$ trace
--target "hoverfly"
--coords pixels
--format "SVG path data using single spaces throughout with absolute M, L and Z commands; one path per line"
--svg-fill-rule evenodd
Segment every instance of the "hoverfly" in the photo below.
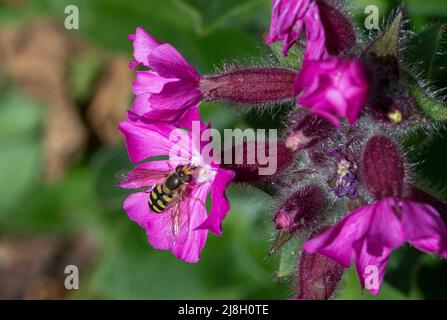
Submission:
M 151 180 L 159 181 L 145 190 L 149 195 L 148 205 L 151 211 L 156 214 L 171 211 L 172 226 L 174 235 L 178 235 L 180 230 L 181 220 L 180 222 L 181 204 L 187 193 L 187 186 L 193 182 L 193 175 L 196 169 L 196 166 L 186 165 L 178 165 L 171 173 L 163 172 L 153 172 L 142 169 L 135 169 L 127 174 L 124 178 L 122 182 Z M 189 220 L 189 214 L 185 212 L 184 217 Z
M 161 213 L 170 207 L 170 206 L 176 199 L 180 197 L 186 186 L 192 181 L 193 177 L 192 175 L 195 168 L 187 165 L 178 165 L 173 173 L 167 176 L 167 177 L 163 183 L 155 185 L 151 192 L 149 200 L 149 206 L 151 210 L 157 213 Z

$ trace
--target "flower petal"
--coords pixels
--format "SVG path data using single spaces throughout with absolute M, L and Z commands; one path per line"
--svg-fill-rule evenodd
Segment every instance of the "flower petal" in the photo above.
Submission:
M 156 73 L 151 71 L 137 71 L 135 80 L 132 85 L 132 89 L 133 93 L 137 95 L 145 93 L 161 93 L 166 84 L 180 81 L 176 78 L 165 78 L 160 76 Z
M 176 121 L 176 125 L 180 127 L 183 127 L 189 130 L 192 130 L 193 124 L 194 122 L 202 124 L 198 106 L 194 107 L 188 108 L 185 113 L 182 114 Z
M 336 57 L 325 60 L 317 61 L 305 60 L 302 67 L 295 80 L 293 87 L 293 94 L 298 95 L 298 101 L 300 105 L 310 108 L 312 112 L 319 115 L 338 127 L 340 124 L 340 118 L 346 117 L 349 123 L 352 124 L 356 121 L 367 98 L 368 88 L 364 69 L 362 63 L 358 60 L 344 60 Z
M 151 94 L 145 93 L 146 94 L 141 94 L 135 97 L 131 107 L 131 112 L 137 115 L 145 122 L 151 123 L 158 122 L 167 122 L 177 127 L 181 127 L 185 128 L 189 130 L 192 128 L 192 121 L 200 121 L 200 116 L 198 106 L 192 106 L 192 107 L 179 110 L 161 109 L 157 109 L 153 108 L 149 100 Z
M 304 18 L 304 22 L 306 30 L 306 41 L 307 39 L 305 54 L 304 58 L 311 60 L 320 60 L 328 58 L 328 53 L 326 47 L 326 37 L 323 25 L 320 16 L 319 8 L 315 2 L 312 2 L 309 6 Z
M 304 25 L 304 21 L 303 19 L 311 3 L 311 0 L 304 0 L 300 1 L 292 0 L 272 0 L 272 13 L 269 33 L 266 39 L 266 44 L 271 44 L 272 42 L 281 41 L 283 42 L 282 52 L 284 56 L 287 55 L 289 49 L 297 40 L 301 33 Z
M 195 263 L 199 261 L 199 255 L 203 248 L 206 241 L 208 232 L 205 230 L 198 230 L 197 228 L 207 217 L 206 207 L 205 205 L 207 196 L 209 192 L 209 186 L 203 185 L 200 187 L 194 188 L 190 196 L 186 202 L 185 200 L 185 207 L 182 213 L 182 218 L 180 232 L 172 249 L 173 254 L 178 258 L 191 263 Z
M 175 150 L 181 153 L 178 157 L 182 156 L 186 162 L 189 155 L 190 157 L 189 137 L 187 133 L 169 124 L 163 123 L 148 124 L 140 121 L 128 120 L 119 123 L 119 130 L 123 133 L 128 153 L 131 161 L 135 162 L 139 162 L 148 158 L 158 156 L 168 156 Z
M 149 66 L 148 61 L 148 57 L 152 50 L 157 47 L 163 44 L 148 33 L 142 28 L 138 27 L 134 34 L 129 35 L 129 40 L 133 42 L 134 51 L 133 53 L 134 57 L 137 62 L 146 66 Z
M 402 222 L 404 231 L 409 242 L 418 249 L 424 252 L 437 254 L 447 258 L 446 252 L 447 244 L 447 229 L 443 220 L 437 210 L 431 206 L 426 204 L 423 204 L 408 200 L 401 200 Z
M 154 108 L 159 109 L 173 110 L 177 110 L 199 105 L 202 98 L 202 94 L 196 85 L 183 81 L 173 82 L 167 84 L 160 93 L 151 95 L 150 99 L 149 99 Z
M 148 204 L 150 193 L 146 192 L 137 192 L 139 193 L 134 193 L 129 196 L 125 201 L 123 207 L 127 213 L 130 219 L 134 221 L 140 225 L 140 227 L 146 229 L 148 226 L 148 219 L 150 215 Z
M 371 292 L 371 294 L 376 295 L 379 293 L 384 277 L 388 260 L 392 250 L 388 249 L 384 249 L 381 256 L 375 256 L 368 253 L 367 248 L 367 243 L 363 241 L 354 245 L 355 251 L 354 257 L 356 270 L 357 274 L 362 290 L 365 288 Z
M 399 200 L 392 197 L 387 197 L 368 206 L 373 211 L 370 226 L 367 235 L 367 248 L 368 253 L 374 256 L 379 257 L 383 255 L 383 251 L 387 249 L 396 249 L 406 242 L 406 238 L 402 228 L 401 222 L 393 209 L 397 204 Z
M 310 253 L 314 253 L 316 252 L 329 257 L 337 261 L 345 268 L 349 268 L 352 255 L 352 251 L 354 243 L 364 238 L 368 230 L 373 213 L 375 212 L 368 206 L 358 209 L 339 222 L 335 225 L 329 228 L 315 237 L 309 240 L 304 243 L 304 249 Z
M 219 168 L 214 180 L 212 184 L 212 189 L 211 193 L 212 197 L 212 205 L 211 210 L 207 218 L 199 227 L 199 229 L 207 229 L 216 234 L 217 235 L 222 235 L 222 222 L 230 209 L 230 205 L 226 196 L 225 192 L 228 185 L 233 178 L 234 180 L 235 174 L 233 171 Z
M 172 207 L 161 213 L 154 213 L 150 211 L 148 204 L 150 193 L 145 192 L 141 192 L 130 195 L 126 200 L 124 204 L 124 208 L 130 219 L 138 223 L 142 228 L 146 229 L 149 243 L 153 248 L 163 250 L 171 250 L 176 257 L 190 263 L 194 263 L 198 262 L 200 253 L 204 246 L 207 236 L 207 231 L 203 230 L 195 230 L 195 227 L 203 221 L 206 217 L 206 210 L 202 204 L 198 205 L 188 200 L 184 200 L 180 203 L 179 220 L 179 230 L 177 235 L 174 229 L 174 224 Z M 199 193 L 195 196 L 201 196 Z
M 155 70 L 159 75 L 165 78 L 176 78 L 188 81 L 194 83 L 198 84 L 200 77 L 196 70 L 182 57 L 174 47 L 169 44 L 163 44 L 153 49 L 150 54 L 148 58 L 149 63 L 151 68 Z
M 144 93 L 136 96 L 131 106 L 131 107 L 130 111 L 141 117 L 142 116 L 146 113 L 150 112 L 153 109 L 149 101 L 149 99 L 151 95 L 150 93 Z

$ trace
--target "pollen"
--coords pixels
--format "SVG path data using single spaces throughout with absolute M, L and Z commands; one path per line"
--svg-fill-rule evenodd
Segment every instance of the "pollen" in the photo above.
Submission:
M 351 163 L 346 160 L 342 160 L 338 165 L 337 172 L 339 175 L 345 175 L 349 172 L 352 165 Z
M 400 111 L 396 109 L 388 113 L 388 119 L 392 122 L 396 124 L 401 123 L 403 119 L 403 115 L 402 115 L 401 111 Z
M 194 174 L 194 178 L 195 178 L 197 183 L 199 184 L 207 182 L 213 180 L 216 174 L 215 170 L 214 170 L 209 166 L 202 166 L 195 170 Z

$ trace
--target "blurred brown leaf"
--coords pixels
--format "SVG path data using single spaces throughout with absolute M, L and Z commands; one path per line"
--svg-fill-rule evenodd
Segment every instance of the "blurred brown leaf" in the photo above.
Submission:
M 36 98 L 48 107 L 46 114 L 46 123 L 43 146 L 44 150 L 44 177 L 48 180 L 54 180 L 62 175 L 71 162 L 79 156 L 87 140 L 87 133 L 78 111 L 68 91 L 67 84 L 68 59 L 81 46 L 78 42 L 68 37 L 64 28 L 57 23 L 45 20 L 37 20 L 22 28 L 5 30 L 0 36 L 0 56 L 3 60 L 6 72 L 18 87 L 32 97 Z
M 123 120 L 131 98 L 131 93 L 130 89 L 133 78 L 133 72 L 128 67 L 129 58 L 116 55 L 107 59 L 103 73 L 98 86 L 88 110 L 87 117 L 93 129 L 102 142 L 109 143 L 114 143 L 120 140 L 121 136 L 117 128 L 119 122 Z
M 79 235 L 62 239 L 49 237 L 19 238 L 0 239 L 0 299 L 58 299 L 67 298 L 72 291 L 65 288 L 64 283 L 66 275 L 64 272 L 67 265 L 74 265 L 78 267 L 81 280 L 80 287 L 82 286 L 83 274 L 87 272 L 88 268 L 93 262 L 95 255 L 96 257 L 97 248 L 93 241 L 84 235 Z

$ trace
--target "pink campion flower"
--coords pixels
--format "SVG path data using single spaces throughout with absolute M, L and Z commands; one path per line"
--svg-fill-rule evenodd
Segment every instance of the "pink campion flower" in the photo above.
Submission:
M 339 262 L 343 267 L 348 268 L 351 262 L 355 265 L 362 289 L 366 287 L 372 294 L 378 294 L 384 275 L 387 263 L 392 251 L 407 242 L 423 252 L 435 253 L 447 259 L 447 229 L 442 218 L 437 210 L 430 205 L 418 201 L 410 200 L 407 196 L 405 164 L 404 159 L 395 143 L 389 137 L 382 135 L 375 135 L 368 140 L 362 154 L 361 169 L 361 175 L 367 189 L 376 200 L 354 211 L 335 225 L 324 231 L 304 244 L 304 249 L 309 252 L 322 254 Z
M 146 231 L 149 242 L 154 249 L 169 250 L 178 258 L 191 263 L 198 262 L 200 253 L 204 246 L 207 236 L 208 230 L 218 235 L 222 234 L 222 222 L 230 208 L 225 192 L 227 186 L 234 177 L 233 171 L 220 168 L 217 163 L 204 159 L 200 153 L 202 146 L 195 143 L 194 126 L 192 132 L 177 128 L 167 123 L 161 123 L 149 124 L 142 121 L 136 116 L 130 113 L 127 120 L 120 123 L 119 128 L 123 134 L 130 160 L 135 163 L 157 156 L 169 156 L 167 160 L 148 161 L 138 165 L 126 176 L 119 186 L 128 189 L 146 188 L 130 195 L 125 201 L 123 206 L 130 219 L 136 222 Z M 154 189 L 158 188 L 156 194 L 163 194 L 163 188 L 167 185 L 167 178 L 177 170 L 185 167 L 189 168 L 191 179 L 182 185 L 183 189 L 178 189 L 170 195 L 164 194 L 174 199 L 169 202 L 162 200 L 160 195 L 161 206 L 155 204 L 151 194 Z M 212 203 L 211 209 L 208 215 L 205 204 L 210 191 Z M 200 133 L 207 128 L 200 125 Z M 164 210 L 158 209 L 164 206 Z
M 372 294 L 378 295 L 388 260 L 392 251 L 407 242 L 416 248 L 427 253 L 435 253 L 447 259 L 447 229 L 437 210 L 429 205 L 395 197 L 388 197 L 360 208 L 350 214 L 338 223 L 304 244 L 304 249 L 310 253 L 318 253 L 333 259 L 348 269 L 351 261 L 355 266 L 362 290 L 365 286 Z M 372 273 L 371 267 L 376 267 L 378 272 L 378 283 L 375 287 L 373 282 L 366 282 Z
M 314 61 L 306 60 L 296 78 L 293 88 L 293 94 L 298 97 L 298 103 L 306 107 L 310 108 L 313 113 L 322 117 L 334 125 L 340 127 L 340 118 L 345 117 L 351 125 L 355 122 L 360 113 L 362 106 L 366 103 L 369 85 L 366 79 L 364 67 L 359 60 L 345 60 L 338 58 L 332 58 L 322 61 Z
M 326 47 L 326 38 L 324 29 L 321 21 L 319 9 L 315 0 L 272 0 L 272 14 L 269 34 L 266 39 L 267 45 L 279 41 L 283 41 L 282 54 L 286 56 L 290 48 L 298 39 L 304 28 L 306 35 L 306 42 L 305 59 L 318 60 L 328 58 L 328 53 Z
M 134 60 L 129 64 L 132 68 L 138 65 L 142 65 L 151 69 L 137 71 L 135 80 L 132 86 L 132 90 L 136 96 L 131 108 L 132 112 L 150 120 L 175 122 L 183 117 L 185 113 L 193 109 L 197 109 L 202 97 L 199 87 L 200 76 L 197 72 L 178 52 L 174 47 L 166 43 L 162 43 L 146 32 L 143 28 L 139 27 L 135 32 L 129 36 L 129 40 L 133 42 L 134 53 L 133 51 Z

